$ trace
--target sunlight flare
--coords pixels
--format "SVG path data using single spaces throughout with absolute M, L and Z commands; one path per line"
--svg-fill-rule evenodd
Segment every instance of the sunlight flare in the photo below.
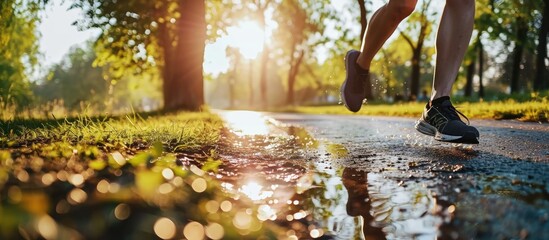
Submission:
M 258 57 L 259 53 L 263 51 L 264 39 L 264 31 L 262 27 L 255 21 L 249 20 L 244 20 L 237 25 L 228 29 L 229 46 L 233 47 L 238 48 L 239 52 L 247 59 L 254 59 Z
M 253 135 L 265 135 L 270 133 L 269 128 L 266 120 L 264 115 L 258 112 L 248 111 L 232 111 L 228 112 L 222 112 L 223 117 L 234 133 L 240 136 Z
M 272 197 L 274 193 L 273 191 L 267 191 L 263 190 L 263 186 L 262 186 L 256 182 L 252 181 L 242 186 L 238 191 L 242 193 L 252 200 L 255 201 L 263 200 L 267 198 Z

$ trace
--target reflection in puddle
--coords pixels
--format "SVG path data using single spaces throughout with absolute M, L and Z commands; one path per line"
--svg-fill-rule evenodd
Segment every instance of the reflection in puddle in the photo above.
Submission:
M 256 182 L 254 180 L 243 185 L 239 188 L 239 192 L 242 193 L 253 201 L 257 201 L 266 199 L 270 197 L 272 197 L 274 192 L 269 190 L 263 190 L 263 186 L 260 185 Z M 276 189 L 274 185 L 270 188 Z
M 327 230 L 327 234 L 333 236 L 337 239 L 406 239 L 410 238 L 423 239 L 437 239 L 438 229 L 443 221 L 439 215 L 441 209 L 437 208 L 436 200 L 429 191 L 420 186 L 412 186 L 402 187 L 397 183 L 385 178 L 380 174 L 369 173 L 346 167 L 341 174 L 341 179 L 336 175 L 332 175 L 320 173 L 315 174 L 315 185 L 319 185 L 323 188 L 308 191 L 303 194 L 305 198 L 311 198 L 311 206 L 304 205 L 305 209 L 314 209 L 312 215 L 315 222 Z
M 274 125 L 259 113 L 249 112 L 230 112 L 222 115 L 236 131 L 237 136 L 233 151 L 227 155 L 221 154 L 225 162 L 229 163 L 230 168 L 220 167 L 222 187 L 237 198 L 250 200 L 258 209 L 257 215 L 252 217 L 261 221 L 271 221 L 287 229 L 286 235 L 290 239 L 310 239 L 314 238 L 331 239 L 432 239 L 437 238 L 439 226 L 448 220 L 440 216 L 442 211 L 433 195 L 426 187 L 414 182 L 403 184 L 380 173 L 367 172 L 342 166 L 350 154 L 345 146 L 324 140 L 317 140 L 305 129 L 293 126 Z M 276 138 L 261 136 L 276 128 L 285 131 L 287 135 Z M 244 217 L 242 221 L 234 225 L 245 225 Z

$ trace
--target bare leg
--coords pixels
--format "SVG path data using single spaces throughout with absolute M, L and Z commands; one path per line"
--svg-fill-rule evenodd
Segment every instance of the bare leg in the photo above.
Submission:
M 444 10 L 438 30 L 436 42 L 436 53 L 437 51 L 435 70 L 431 100 L 445 96 L 450 96 L 452 86 L 455 81 L 458 71 L 468 46 L 472 33 L 474 20 L 475 4 L 475 0 L 446 0 L 446 4 Z
M 358 65 L 364 69 L 369 70 L 371 62 L 376 54 L 386 41 L 393 33 L 401 21 L 412 13 L 416 6 L 417 0 L 391 0 L 386 4 L 375 12 L 371 19 L 365 35 L 364 36 L 361 48 L 361 53 L 357 60 Z

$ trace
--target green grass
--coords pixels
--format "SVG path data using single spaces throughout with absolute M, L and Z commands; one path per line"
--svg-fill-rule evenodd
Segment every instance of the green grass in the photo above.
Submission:
M 236 215 L 253 210 L 257 215 L 257 207 L 243 201 L 233 199 L 222 191 L 221 183 L 204 171 L 215 172 L 220 162 L 215 153 L 222 133 L 223 123 L 218 116 L 207 112 L 183 112 L 169 115 L 142 115 L 134 114 L 118 117 L 92 117 L 82 116 L 65 119 L 13 119 L 0 121 L 0 228 L 0 239 L 15 239 L 31 235 L 35 238 L 90 238 L 94 239 L 111 238 L 141 238 L 152 239 L 168 235 L 174 238 L 187 237 L 183 230 L 188 224 L 197 227 L 215 226 L 211 233 L 229 239 L 241 239 L 245 233 L 251 239 L 265 238 L 274 239 L 276 227 L 252 217 L 245 227 L 254 230 L 238 229 L 232 223 Z M 223 203 L 230 203 L 233 207 L 222 211 L 218 206 Z M 159 222 L 169 227 L 157 229 Z M 56 229 L 49 232 L 43 229 Z
M 456 108 L 470 118 L 485 119 L 517 119 L 522 121 L 541 122 L 548 122 L 549 118 L 549 98 L 544 98 L 540 99 L 522 102 L 518 102 L 514 100 L 510 100 L 489 102 L 469 102 L 455 103 Z M 381 104 L 370 104 L 364 105 L 358 113 L 353 113 L 349 111 L 342 105 L 323 106 L 301 106 L 283 109 L 281 111 L 311 114 L 331 114 L 354 115 L 394 116 L 411 117 L 416 117 L 420 116 L 426 103 L 411 102 L 413 103 Z
M 92 117 L 82 116 L 63 120 L 51 119 L 40 120 L 32 119 L 21 119 L 0 121 L 0 148 L 37 145 L 49 145 L 62 142 L 75 146 L 98 146 L 110 151 L 115 150 L 125 150 L 133 147 L 146 148 L 155 142 L 162 142 L 168 151 L 195 151 L 214 146 L 218 140 L 223 122 L 216 115 L 204 112 L 200 113 L 183 112 L 183 113 L 160 116 L 150 115 L 141 116 L 137 114 L 128 115 L 120 117 Z

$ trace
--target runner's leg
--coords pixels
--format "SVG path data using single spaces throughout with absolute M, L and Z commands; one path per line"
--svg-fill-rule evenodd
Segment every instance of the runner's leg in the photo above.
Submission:
M 375 55 L 387 40 L 393 33 L 401 21 L 413 12 L 417 3 L 417 0 L 390 0 L 388 3 L 376 11 L 372 17 L 368 26 L 366 33 L 363 38 L 361 49 L 361 53 L 358 58 L 357 62 L 360 67 L 366 70 L 369 70 L 371 62 Z
M 438 30 L 436 42 L 436 53 L 437 51 L 435 70 L 431 100 L 446 96 L 450 96 L 452 86 L 455 81 L 460 66 L 462 62 L 472 34 L 475 8 L 475 0 L 446 0 L 446 3 Z

